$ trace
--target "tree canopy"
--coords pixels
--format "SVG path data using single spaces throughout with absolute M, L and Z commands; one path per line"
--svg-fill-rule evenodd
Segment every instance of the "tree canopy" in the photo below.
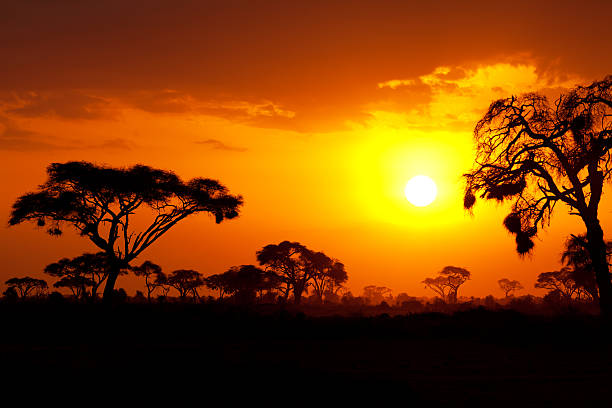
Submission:
M 19 278 L 17 277 L 8 279 L 5 283 L 8 287 L 8 289 L 12 289 L 11 288 L 17 292 L 20 298 L 25 298 L 34 291 L 40 293 L 46 291 L 48 285 L 46 281 L 42 279 L 39 279 L 26 276 L 27 277 Z
M 499 284 L 501 290 L 504 291 L 505 297 L 509 297 L 511 293 L 519 290 L 524 289 L 522 285 L 519 281 L 515 280 L 511 280 L 506 278 L 501 278 L 503 279 L 498 280 L 498 286 Z

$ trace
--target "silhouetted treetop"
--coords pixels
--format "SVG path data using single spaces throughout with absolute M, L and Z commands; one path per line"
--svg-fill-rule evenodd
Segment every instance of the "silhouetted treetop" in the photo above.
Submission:
M 471 274 L 467 269 L 453 266 L 446 266 L 439 272 L 437 277 L 431 278 L 427 278 L 421 282 L 438 294 L 442 300 L 448 301 L 451 303 L 457 303 L 457 298 L 458 290 L 460 286 L 470 279 Z
M 503 279 L 498 280 L 498 286 L 499 284 L 501 290 L 504 291 L 505 296 L 507 297 L 513 292 L 523 289 L 522 285 L 519 281 L 515 280 L 511 280 L 506 278 L 501 278 Z
M 12 288 L 19 294 L 19 297 L 23 298 L 27 297 L 32 291 L 44 292 L 48 287 L 48 285 L 46 281 L 42 279 L 39 279 L 26 276 L 27 277 L 19 278 L 17 277 L 8 279 L 5 283 L 9 289 Z
M 525 254 L 532 250 L 538 229 L 547 226 L 556 204 L 560 202 L 568 206 L 571 214 L 579 215 L 587 228 L 587 247 L 593 261 L 602 300 L 602 309 L 612 313 L 612 291 L 602 230 L 597 216 L 604 183 L 610 180 L 612 166 L 610 150 L 612 146 L 612 75 L 587 86 L 579 86 L 560 96 L 553 105 L 545 97 L 535 92 L 494 101 L 475 127 L 476 154 L 475 167 L 465 175 L 466 189 L 463 206 L 470 211 L 477 198 L 500 201 L 512 201 L 510 213 L 503 222 L 506 229 L 515 236 L 517 253 Z
M 126 168 L 115 168 L 84 162 L 68 162 L 64 163 L 53 163 L 47 168 L 48 180 L 35 192 L 26 194 L 18 198 L 13 206 L 9 224 L 15 225 L 25 221 L 36 221 L 39 226 L 47 226 L 47 232 L 53 235 L 60 235 L 65 224 L 73 225 L 82 236 L 86 236 L 109 256 L 113 267 L 105 288 L 105 299 L 111 295 L 118 272 L 178 222 L 191 214 L 206 212 L 214 216 L 217 223 L 237 217 L 243 201 L 241 196 L 231 195 L 226 187 L 215 180 L 199 178 L 184 182 L 172 172 L 139 165 Z M 138 232 L 133 230 L 133 217 L 137 210 L 144 206 L 150 210 L 152 219 L 147 227 Z

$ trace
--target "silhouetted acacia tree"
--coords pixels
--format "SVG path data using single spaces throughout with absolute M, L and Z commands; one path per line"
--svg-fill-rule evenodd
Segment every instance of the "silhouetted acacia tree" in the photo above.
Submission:
M 297 242 L 283 241 L 277 245 L 273 244 L 268 245 L 256 253 L 258 262 L 268 270 L 272 271 L 279 275 L 284 286 L 282 290 L 286 300 L 292 290 L 295 303 L 299 305 L 303 293 L 306 289 L 316 272 L 314 268 L 309 267 L 309 263 L 307 257 L 312 253 L 305 246 Z
M 272 291 L 280 285 L 280 277 L 271 271 L 265 271 L 253 265 L 242 265 L 232 267 L 218 278 L 213 278 L 212 283 L 208 286 L 212 288 L 220 282 L 223 288 L 224 293 L 230 293 L 234 295 L 236 302 L 244 304 L 253 303 L 259 293 L 261 298 L 263 291 Z M 220 289 L 218 286 L 213 289 Z
M 68 288 L 72 293 L 75 298 L 79 299 L 83 298 L 87 296 L 87 289 L 95 285 L 95 283 L 90 279 L 84 276 L 80 275 L 73 276 L 69 274 L 68 276 L 64 276 L 59 280 L 52 285 L 56 288 Z
M 437 277 L 433 278 L 427 278 L 421 282 L 437 293 L 443 301 L 447 301 L 450 303 L 457 303 L 458 290 L 461 285 L 471 278 L 471 273 L 467 270 L 463 268 L 452 266 L 446 266 L 439 272 Z
M 194 299 L 199 298 L 199 295 L 197 291 L 198 288 L 204 285 L 204 278 L 200 272 L 193 270 L 180 269 L 172 272 L 167 279 L 167 284 L 177 290 L 181 299 L 185 298 L 187 294 L 191 293 Z
M 47 290 L 48 286 L 47 282 L 45 280 L 28 277 L 27 276 L 22 278 L 17 278 L 17 277 L 9 279 L 5 282 L 8 288 L 12 288 L 18 293 L 20 298 L 25 298 L 34 291 L 38 293 L 39 295 L 43 293 Z
M 440 276 L 432 278 L 427 278 L 422 281 L 422 283 L 432 290 L 445 302 L 447 298 L 447 293 L 450 288 L 447 284 L 447 278 Z
M 71 259 L 63 258 L 57 262 L 49 264 L 45 267 L 44 272 L 52 276 L 60 278 L 60 285 L 53 285 L 58 288 L 63 287 L 69 287 L 75 296 L 76 285 L 81 284 L 78 297 L 84 297 L 88 295 L 93 299 L 97 298 L 97 294 L 98 288 L 107 280 L 111 262 L 105 252 L 99 252 L 94 254 L 86 253 Z M 122 268 L 119 272 L 121 274 L 127 274 L 126 270 Z M 89 294 L 86 288 L 92 288 Z
M 49 225 L 47 232 L 53 235 L 60 235 L 64 224 L 73 225 L 82 236 L 87 237 L 109 256 L 110 267 L 103 296 L 106 300 L 110 299 L 117 278 L 122 268 L 128 268 L 130 262 L 181 220 L 194 213 L 205 212 L 213 214 L 217 223 L 236 217 L 243 198 L 229 194 L 227 188 L 215 180 L 199 178 L 184 182 L 172 172 L 155 169 L 142 165 L 136 165 L 129 168 L 113 168 L 85 162 L 52 163 L 47 169 L 48 179 L 37 192 L 25 194 L 14 202 L 9 224 L 16 225 L 25 221 L 35 221 L 40 226 Z M 149 208 L 152 219 L 148 226 L 139 232 L 134 231 L 133 216 L 142 207 Z
M 363 288 L 363 297 L 367 300 L 369 304 L 377 305 L 382 303 L 384 301 L 390 302 L 392 299 L 392 290 L 389 288 L 381 286 L 370 285 Z
M 232 294 L 233 286 L 230 278 L 226 273 L 220 274 L 216 274 L 209 276 L 204 279 L 205 286 L 210 289 L 219 291 L 219 299 L 222 300 L 226 294 Z
M 147 289 L 147 299 L 150 304 L 151 300 L 151 294 L 158 288 L 162 286 L 167 283 L 167 277 L 162 271 L 160 266 L 148 260 L 144 262 L 139 266 L 133 267 L 132 266 L 132 270 L 136 276 L 143 276 L 145 279 L 145 285 Z
M 577 288 L 570 269 L 565 267 L 558 271 L 546 272 L 540 273 L 534 286 L 537 288 L 547 289 L 550 291 L 556 291 L 564 297 L 567 300 L 571 299 Z
M 568 206 L 571 214 L 578 215 L 586 227 L 586 246 L 591 258 L 599 291 L 601 310 L 607 314 L 612 314 L 612 288 L 603 233 L 598 216 L 598 210 L 604 183 L 610 180 L 612 137 L 612 75 L 588 86 L 580 86 L 560 96 L 553 106 L 544 96 L 534 93 L 494 101 L 475 128 L 476 164 L 470 173 L 465 174 L 466 188 L 464 207 L 469 210 L 473 207 L 477 193 L 481 198 L 501 201 L 512 200 L 511 212 L 504 220 L 505 227 L 515 236 L 518 254 L 525 254 L 532 250 L 534 244 L 532 239 L 540 229 L 548 224 L 555 205 L 560 201 Z
M 504 291 L 505 297 L 509 297 L 511 293 L 523 289 L 523 287 L 519 281 L 515 280 L 510 280 L 506 278 L 504 278 L 497 281 L 502 291 Z
M 322 252 L 312 252 L 306 256 L 308 267 L 313 269 L 312 278 L 312 285 L 319 302 L 322 302 L 324 294 L 328 293 L 334 295 L 341 289 L 343 284 L 349 279 L 343 263 L 329 257 Z

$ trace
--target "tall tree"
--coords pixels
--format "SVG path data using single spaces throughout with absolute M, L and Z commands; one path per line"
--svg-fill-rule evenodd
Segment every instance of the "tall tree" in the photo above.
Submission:
M 111 299 L 116 280 L 121 270 L 129 267 L 129 263 L 181 220 L 195 213 L 205 212 L 213 215 L 217 223 L 237 216 L 242 202 L 242 197 L 229 194 L 227 188 L 215 180 L 199 178 L 184 182 L 172 172 L 156 169 L 141 164 L 126 168 L 115 168 L 97 165 L 87 162 L 68 162 L 64 163 L 53 163 L 47 168 L 48 180 L 35 192 L 26 194 L 18 198 L 13 206 L 9 224 L 16 225 L 26 221 L 34 221 L 40 226 L 48 225 L 47 232 L 52 235 L 60 235 L 65 224 L 73 226 L 81 235 L 86 237 L 108 255 L 110 264 L 104 292 L 105 300 Z M 139 233 L 134 226 L 134 216 L 138 211 L 142 215 L 149 214 L 152 220 Z
M 143 262 L 140 266 L 132 267 L 132 270 L 136 276 L 141 276 L 145 278 L 145 285 L 147 289 L 147 299 L 150 304 L 151 300 L 151 295 L 156 289 L 160 287 L 167 282 L 167 278 L 163 272 L 160 266 L 148 260 Z
M 40 293 L 44 292 L 48 288 L 48 284 L 45 280 L 33 278 L 27 276 L 22 278 L 17 278 L 17 277 L 9 279 L 5 282 L 10 290 L 11 287 L 18 293 L 20 298 L 25 298 L 34 291 Z
M 509 297 L 511 293 L 519 290 L 524 289 L 522 285 L 519 281 L 515 280 L 510 280 L 506 278 L 505 278 L 498 280 L 498 286 L 499 284 L 501 290 L 504 291 L 505 297 Z
M 592 262 L 600 297 L 600 306 L 603 313 L 612 315 L 612 290 L 603 231 L 598 214 L 604 183 L 610 180 L 612 167 L 610 150 L 612 146 L 612 75 L 587 86 L 581 86 L 561 95 L 552 106 L 544 96 L 534 93 L 494 101 L 475 128 L 476 156 L 474 168 L 464 176 L 466 181 L 465 208 L 471 210 L 478 194 L 483 199 L 512 202 L 510 214 L 504 219 L 504 225 L 515 237 L 518 254 L 526 254 L 532 250 L 538 229 L 547 226 L 556 204 L 560 202 L 567 206 L 571 214 L 579 216 L 586 228 L 586 246 Z

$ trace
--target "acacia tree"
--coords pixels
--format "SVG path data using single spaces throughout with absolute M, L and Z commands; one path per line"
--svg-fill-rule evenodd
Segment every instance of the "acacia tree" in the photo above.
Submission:
M 15 278 L 8 279 L 5 283 L 8 287 L 9 291 L 11 288 L 18 293 L 20 298 L 24 298 L 34 291 L 38 292 L 40 294 L 44 292 L 48 288 L 48 284 L 45 280 L 33 278 L 26 276 L 27 277 L 19 278 L 15 277 Z
M 175 288 L 179 293 L 180 298 L 184 299 L 188 293 L 192 294 L 193 299 L 199 298 L 199 295 L 197 291 L 198 288 L 204 285 L 204 279 L 200 271 L 180 269 L 172 272 L 167 279 L 167 284 Z
M 369 303 L 374 305 L 378 305 L 384 301 L 388 301 L 388 303 L 392 301 L 392 290 L 389 288 L 381 286 L 370 285 L 363 288 L 363 296 Z
M 147 289 L 147 299 L 150 304 L 151 300 L 151 294 L 158 288 L 162 286 L 167 283 L 167 277 L 162 271 L 160 266 L 148 260 L 143 262 L 140 266 L 132 267 L 132 270 L 136 276 L 143 276 L 145 279 L 145 285 Z
M 427 278 L 422 281 L 424 285 L 432 290 L 445 302 L 447 298 L 447 293 L 450 288 L 447 284 L 447 278 L 440 276 L 432 278 Z
M 273 244 L 268 245 L 257 252 L 257 261 L 268 270 L 275 272 L 281 277 L 282 289 L 281 289 L 286 300 L 291 292 L 293 292 L 295 304 L 299 304 L 303 293 L 307 288 L 316 272 L 314 268 L 309 267 L 308 255 L 311 256 L 311 251 L 301 244 L 296 242 L 283 241 L 277 245 Z
M 94 286 L 95 282 L 88 278 L 84 276 L 80 275 L 72 276 L 74 275 L 68 275 L 63 277 L 52 285 L 56 288 L 68 288 L 76 299 L 80 299 L 86 297 L 88 288 Z
M 515 291 L 522 290 L 523 288 L 522 284 L 519 281 L 515 280 L 510 280 L 506 278 L 505 278 L 498 280 L 498 285 L 500 286 L 501 290 L 505 292 L 505 297 L 509 297 L 511 293 Z
M 113 168 L 82 162 L 52 163 L 47 169 L 48 179 L 37 191 L 20 196 L 13 205 L 9 225 L 16 225 L 26 221 L 35 221 L 39 227 L 47 226 L 47 232 L 52 235 L 61 235 L 63 226 L 71 225 L 83 236 L 87 237 L 109 257 L 109 268 L 104 293 L 104 300 L 111 300 L 116 280 L 121 270 L 129 267 L 129 263 L 181 220 L 195 213 L 205 212 L 213 215 L 217 223 L 236 217 L 242 202 L 242 197 L 229 194 L 228 189 L 216 180 L 197 178 L 185 183 L 172 172 L 139 165 L 126 168 Z M 136 211 L 144 217 L 147 213 L 151 218 L 147 223 L 140 219 L 138 225 L 147 225 L 139 231 L 133 226 Z
M 93 299 L 96 299 L 98 288 L 106 281 L 109 271 L 109 259 L 105 252 L 99 252 L 94 254 L 86 253 L 71 259 L 63 258 L 57 262 L 47 265 L 44 270 L 45 273 L 61 279 L 54 286 L 59 288 L 64 287 L 69 287 L 76 297 L 84 297 L 88 295 Z M 121 269 L 119 273 L 123 275 L 127 273 L 126 269 Z M 80 283 L 80 288 L 77 296 L 75 290 Z M 88 294 L 86 288 L 91 288 Z
M 586 86 L 581 86 L 561 95 L 552 106 L 544 96 L 534 93 L 494 101 L 475 128 L 476 156 L 474 168 L 464 176 L 466 181 L 465 208 L 471 210 L 478 194 L 480 198 L 512 202 L 510 213 L 504 220 L 504 225 L 515 237 L 518 254 L 526 254 L 532 250 L 538 229 L 548 225 L 555 206 L 560 202 L 567 206 L 571 214 L 579 216 L 586 227 L 586 247 L 591 260 L 599 292 L 601 311 L 606 314 L 612 314 L 612 290 L 603 231 L 597 216 L 604 182 L 610 181 L 612 137 L 612 75 Z
M 577 290 L 577 287 L 572 275 L 570 268 L 565 267 L 558 271 L 546 272 L 540 273 L 534 286 L 537 288 L 547 289 L 550 291 L 556 291 L 562 295 L 565 299 L 569 300 Z
M 446 266 L 439 272 L 437 277 L 433 278 L 427 278 L 422 282 L 428 287 L 436 292 L 444 301 L 448 301 L 450 303 L 457 303 L 457 298 L 458 290 L 460 286 L 470 279 L 471 273 L 467 270 L 463 268 L 452 266 Z
M 341 289 L 344 283 L 349 279 L 343 263 L 329 257 L 322 252 L 312 252 L 307 257 L 308 267 L 313 268 L 314 272 L 312 276 L 312 284 L 314 291 L 320 302 L 322 302 L 324 294 L 328 293 L 334 295 Z
M 212 290 L 219 290 L 219 299 L 222 300 L 226 294 L 231 294 L 233 289 L 233 285 L 226 272 L 226 273 L 210 275 L 204 279 L 204 283 L 206 287 Z
M 265 271 L 253 265 L 242 265 L 232 267 L 224 273 L 219 275 L 214 275 L 210 279 L 206 279 L 208 288 L 220 290 L 220 297 L 225 293 L 234 295 L 235 300 L 239 303 L 253 303 L 259 294 L 261 299 L 263 291 L 271 291 L 275 289 L 279 286 L 280 282 L 279 276 L 272 271 Z

